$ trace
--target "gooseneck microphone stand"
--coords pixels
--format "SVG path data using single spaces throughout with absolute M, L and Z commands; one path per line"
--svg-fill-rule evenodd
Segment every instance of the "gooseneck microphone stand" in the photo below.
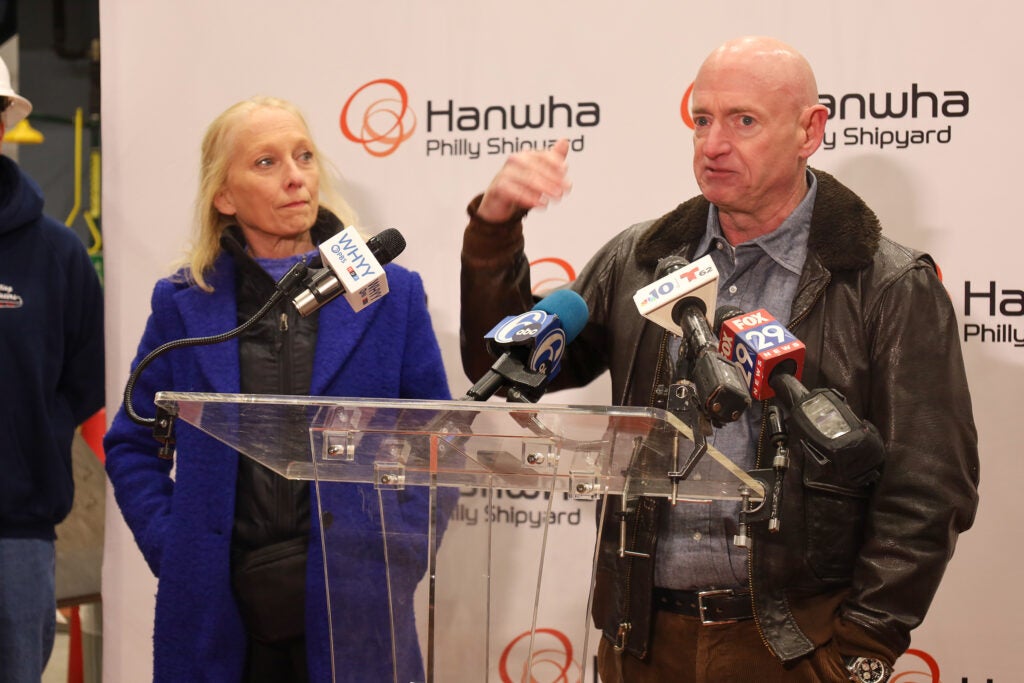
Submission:
M 155 418 L 146 418 L 137 414 L 133 406 L 133 396 L 135 385 L 140 375 L 153 360 L 170 350 L 182 347 L 217 344 L 241 335 L 261 319 L 284 297 L 291 296 L 307 275 L 309 269 L 305 261 L 299 261 L 276 284 L 276 291 L 260 309 L 253 316 L 233 330 L 213 336 L 179 339 L 165 343 L 153 350 L 143 358 L 129 376 L 124 392 L 123 405 L 128 416 L 133 422 L 142 426 L 152 427 L 154 437 L 161 445 L 157 455 L 162 459 L 173 460 L 174 442 L 173 429 L 175 416 L 157 406 Z

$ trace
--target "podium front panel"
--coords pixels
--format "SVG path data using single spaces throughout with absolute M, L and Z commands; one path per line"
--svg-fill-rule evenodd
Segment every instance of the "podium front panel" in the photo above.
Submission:
M 162 409 L 285 477 L 314 482 L 315 521 L 324 553 L 311 561 L 321 562 L 326 579 L 331 661 L 336 680 L 473 682 L 496 680 L 592 680 L 588 662 L 598 647 L 588 615 L 600 513 L 638 496 L 671 497 L 685 504 L 762 499 L 764 486 L 712 448 L 695 444 L 688 427 L 671 414 L 655 409 L 484 402 L 389 400 L 160 392 L 155 400 Z M 472 502 L 480 523 L 463 524 L 467 503 Z M 572 516 L 587 518 L 587 523 L 559 524 Z

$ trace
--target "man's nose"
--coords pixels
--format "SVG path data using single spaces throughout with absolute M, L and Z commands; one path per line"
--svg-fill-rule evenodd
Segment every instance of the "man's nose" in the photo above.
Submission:
M 705 132 L 703 139 L 703 153 L 707 156 L 712 157 L 716 157 L 728 152 L 731 148 L 731 139 L 727 131 L 724 126 L 717 122 L 712 122 Z

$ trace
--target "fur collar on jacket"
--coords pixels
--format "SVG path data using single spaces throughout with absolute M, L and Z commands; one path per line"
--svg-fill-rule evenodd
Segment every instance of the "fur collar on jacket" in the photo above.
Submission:
M 809 250 L 817 255 L 825 267 L 831 271 L 860 269 L 869 264 L 878 247 L 882 228 L 875 214 L 859 197 L 829 174 L 819 170 L 811 170 L 819 181 L 808 244 Z M 709 202 L 701 195 L 684 202 L 672 211 L 658 219 L 640 236 L 636 250 L 638 265 L 652 270 L 660 258 L 677 251 L 681 243 L 691 250 L 706 230 Z

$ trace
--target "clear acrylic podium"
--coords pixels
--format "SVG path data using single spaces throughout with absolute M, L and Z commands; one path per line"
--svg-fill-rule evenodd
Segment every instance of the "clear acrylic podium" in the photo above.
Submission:
M 389 400 L 160 392 L 155 402 L 166 411 L 285 477 L 315 482 L 327 585 L 333 670 L 345 666 L 343 651 L 362 641 L 390 654 L 385 680 L 406 683 L 414 679 L 442 683 L 494 681 L 591 681 L 589 607 L 601 515 L 638 496 L 658 496 L 689 504 L 721 500 L 762 500 L 765 486 L 698 438 L 697 446 L 688 426 L 675 415 L 658 409 L 488 402 Z M 353 558 L 368 548 L 375 545 L 384 562 L 381 577 L 387 629 L 364 627 L 345 603 L 352 592 L 376 590 L 352 571 Z M 331 503 L 338 495 L 361 500 L 360 512 L 379 522 L 376 539 L 360 538 L 357 548 L 342 534 L 348 521 Z M 546 602 L 568 603 L 578 626 L 574 638 L 547 627 Z M 503 622 L 525 612 L 528 623 L 507 627 Z M 577 549 L 567 558 L 563 552 L 570 544 Z M 592 520 L 580 523 L 580 509 Z

